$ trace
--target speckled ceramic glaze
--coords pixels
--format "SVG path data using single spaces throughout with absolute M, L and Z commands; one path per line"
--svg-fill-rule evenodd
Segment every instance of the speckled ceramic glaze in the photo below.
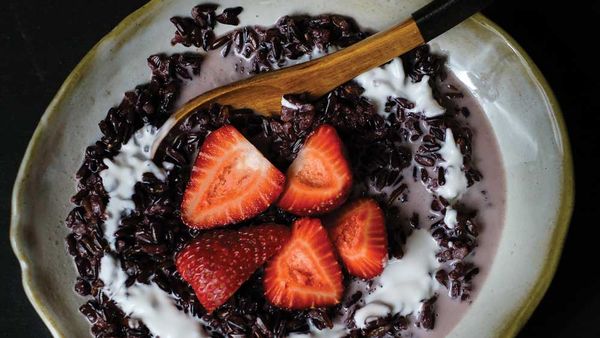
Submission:
M 538 303 L 550 282 L 560 254 L 573 203 L 573 182 L 570 151 L 559 107 L 541 74 L 524 52 L 509 36 L 480 14 L 431 42 L 434 49 L 449 55 L 449 66 L 474 94 L 485 111 L 497 137 L 505 167 L 507 187 L 506 223 L 490 273 L 469 311 L 451 333 L 449 337 L 510 337 L 515 335 Z M 25 155 L 15 185 L 12 208 L 11 241 L 23 271 L 23 283 L 28 297 L 53 334 L 58 337 L 83 337 L 88 335 L 89 325 L 77 310 L 84 300 L 72 291 L 76 273 L 71 257 L 66 252 L 64 241 L 67 231 L 64 220 L 70 207 L 69 198 L 75 191 L 74 174 L 81 163 L 84 148 L 100 137 L 97 125 L 110 107 L 118 104 L 124 92 L 150 79 L 145 57 L 160 52 L 172 53 L 183 49 L 171 47 L 169 41 L 175 31 L 168 19 L 175 15 L 187 15 L 198 0 L 165 1 L 154 0 L 126 19 L 87 55 L 67 79 L 41 119 Z M 240 18 L 244 24 L 272 24 L 281 15 L 292 13 L 319 14 L 329 12 L 353 16 L 362 27 L 380 30 L 405 19 L 427 0 L 346 0 L 260 1 L 222 0 L 223 6 L 241 5 L 245 8 Z

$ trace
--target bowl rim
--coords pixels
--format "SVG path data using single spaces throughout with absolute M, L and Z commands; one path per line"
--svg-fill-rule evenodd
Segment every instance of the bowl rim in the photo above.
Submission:
M 469 19 L 500 36 L 512 50 L 529 72 L 528 74 L 540 90 L 549 106 L 551 114 L 556 121 L 562 143 L 562 174 L 560 203 L 553 226 L 553 232 L 545 256 L 545 262 L 533 285 L 528 297 L 524 297 L 514 308 L 509 317 L 504 320 L 505 324 L 494 335 L 498 337 L 514 337 L 530 317 L 549 287 L 559 262 L 574 206 L 574 184 L 573 163 L 570 143 L 562 111 L 554 94 L 542 73 L 527 53 L 506 31 L 482 14 L 478 13 Z M 54 337 L 66 337 L 59 329 L 46 307 L 38 298 L 38 291 L 33 289 L 31 284 L 32 276 L 22 239 L 19 235 L 21 206 L 24 193 L 22 183 L 32 163 L 34 152 L 41 136 L 46 130 L 49 123 L 56 115 L 61 102 L 77 84 L 92 63 L 99 49 L 110 40 L 115 39 L 123 40 L 133 33 L 129 28 L 163 1 L 161 0 L 152 0 L 127 16 L 114 28 L 90 49 L 65 80 L 43 114 L 32 136 L 20 165 L 13 189 L 11 204 L 10 241 L 12 249 L 20 264 L 23 287 L 27 297 L 42 320 Z

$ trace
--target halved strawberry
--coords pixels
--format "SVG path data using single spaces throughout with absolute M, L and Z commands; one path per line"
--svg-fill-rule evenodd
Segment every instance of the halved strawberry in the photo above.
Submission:
M 281 194 L 285 180 L 284 175 L 269 162 L 248 140 L 231 125 L 227 125 L 209 134 L 203 144 L 196 159 L 188 185 L 185 191 L 181 208 L 182 221 L 190 227 L 206 229 L 238 222 L 255 216 L 268 208 Z
M 377 202 L 372 199 L 366 198 L 354 202 L 342 208 L 334 218 L 329 229 L 329 234 L 337 250 L 349 273 L 360 278 L 371 279 L 382 273 L 386 263 L 388 254 L 387 245 L 387 236 L 384 215 Z
M 316 307 L 334 305 L 340 302 L 343 290 L 341 269 L 336 259 L 334 249 L 328 237 L 327 232 L 318 219 L 303 218 L 294 222 L 292 226 L 292 234 L 291 238 L 284 247 L 266 266 L 264 280 L 265 297 L 275 306 L 290 309 L 304 309 Z
M 278 204 L 279 207 L 297 215 L 304 216 L 326 213 L 340 206 L 347 198 L 352 185 L 352 175 L 350 167 L 343 153 L 342 143 L 335 129 L 329 125 L 321 125 L 307 138 L 306 142 L 289 168 L 287 174 L 287 182 Z
M 201 235 L 186 246 L 176 255 L 176 267 L 181 276 L 192 286 L 199 301 L 209 313 L 227 301 L 238 289 L 262 264 L 279 251 L 290 238 L 290 232 L 287 227 L 275 224 L 265 224 L 263 225 L 246 227 L 238 230 L 220 229 L 207 232 Z

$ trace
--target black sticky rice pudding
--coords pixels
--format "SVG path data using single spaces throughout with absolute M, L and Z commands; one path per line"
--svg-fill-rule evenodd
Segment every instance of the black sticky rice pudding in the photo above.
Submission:
M 413 110 L 416 104 L 403 97 L 389 97 L 382 116 L 357 82 L 348 82 L 314 102 L 302 94 L 289 94 L 284 99 L 292 105 L 282 107 L 280 116 L 264 117 L 249 111 L 215 105 L 199 110 L 174 130 L 163 158 L 155 159 L 156 164 L 172 163 L 164 181 L 147 172 L 135 186 L 133 200 L 136 208 L 121 218 L 112 249 L 107 240 L 104 225 L 109 197 L 100 174 L 107 166 L 104 160 L 114 158 L 137 130 L 148 124 L 159 128 L 174 110 L 181 92 L 203 72 L 205 53 L 161 54 L 148 56 L 151 80 L 126 93 L 119 105 L 109 109 L 106 118 L 99 123 L 103 137 L 86 149 L 83 163 L 76 175 L 79 182 L 66 223 L 71 232 L 66 239 L 69 254 L 73 256 L 78 273 L 74 291 L 89 300 L 79 308 L 92 325 L 94 337 L 151 337 L 152 333 L 143 321 L 129 316 L 104 292 L 104 283 L 99 276 L 101 258 L 106 255 L 116 258 L 127 275 L 127 287 L 137 283 L 154 284 L 171 296 L 179 309 L 200 319 L 205 330 L 215 337 L 233 336 L 278 337 L 333 327 L 336 319 L 343 317 L 347 335 L 353 337 L 408 336 L 435 329 L 437 304 L 441 298 L 468 303 L 473 291 L 473 278 L 484 268 L 473 259 L 480 232 L 479 204 L 466 202 L 454 204 L 435 194 L 435 189 L 447 183 L 443 160 L 439 153 L 449 128 L 464 159 L 462 170 L 468 184 L 489 202 L 483 179 L 473 152 L 476 132 L 469 121 L 479 118 L 466 103 L 468 96 L 447 74 L 444 57 L 431 53 L 428 46 L 423 46 L 401 57 L 405 73 L 412 82 L 419 82 L 427 75 L 436 100 L 447 113 L 430 119 Z M 362 292 L 347 294 L 342 303 L 332 307 L 290 311 L 275 307 L 265 300 L 262 279 L 264 269 L 260 269 L 223 305 L 208 316 L 191 288 L 176 271 L 174 257 L 184 246 L 204 231 L 185 226 L 181 220 L 180 205 L 198 149 L 209 133 L 227 124 L 233 125 L 281 171 L 285 172 L 312 131 L 323 123 L 335 127 L 346 148 L 354 179 L 351 199 L 367 196 L 375 199 L 385 213 L 389 258 L 402 259 L 407 240 L 415 229 L 427 229 L 439 246 L 437 258 L 440 265 L 433 276 L 441 286 L 431 298 L 423 299 L 420 311 L 411 315 L 390 314 L 370 321 L 363 327 L 344 314 L 353 313 L 363 306 Z M 216 5 L 200 5 L 193 8 L 190 17 L 175 17 L 170 20 L 177 29 L 171 43 L 204 49 L 206 53 L 240 61 L 232 71 L 244 76 L 274 70 L 312 55 L 314 50 L 326 51 L 345 47 L 369 36 L 351 18 L 337 15 L 305 16 L 283 16 L 271 27 L 241 27 L 216 37 L 213 28 L 217 25 L 239 25 L 240 7 L 221 9 Z M 237 228 L 266 223 L 291 224 L 297 217 L 272 205 L 268 210 L 253 218 L 231 226 Z M 426 212 L 413 211 L 402 206 L 412 203 L 412 187 L 418 183 L 429 191 Z M 446 211 L 456 210 L 455 224 L 447 225 Z M 354 279 L 344 271 L 344 286 Z

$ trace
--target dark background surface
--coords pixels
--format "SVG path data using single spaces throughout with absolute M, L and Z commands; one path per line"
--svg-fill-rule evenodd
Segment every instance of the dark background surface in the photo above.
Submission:
M 577 200 L 571 226 L 557 274 L 545 297 L 519 337 L 600 337 L 600 288 L 600 276 L 596 273 L 595 260 L 597 256 L 600 223 L 592 208 L 597 208 L 597 196 L 600 186 L 594 158 L 600 154 L 600 113 L 598 77 L 598 56 L 588 46 L 598 42 L 600 11 L 600 1 L 573 1 L 554 6 L 549 2 L 537 0 L 496 0 L 495 4 L 484 13 L 511 34 L 527 51 L 545 75 L 554 90 L 563 109 L 570 135 L 575 162 Z M 8 229 L 10 214 L 10 196 L 20 161 L 39 118 L 65 78 L 89 49 L 127 15 L 146 2 L 139 0 L 64 0 L 42 1 L 3 0 L 0 12 L 0 112 L 2 119 L 0 162 L 0 210 L 2 231 L 0 238 L 0 337 L 50 337 L 49 333 L 25 297 L 21 284 L 18 264 L 10 248 L 8 237 Z

